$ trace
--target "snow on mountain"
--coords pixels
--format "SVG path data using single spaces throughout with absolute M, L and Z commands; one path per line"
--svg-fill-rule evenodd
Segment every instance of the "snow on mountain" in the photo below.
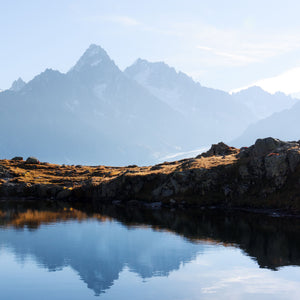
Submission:
M 101 47 L 92 44 L 69 72 L 65 74 L 49 69 L 34 78 L 23 87 L 21 93 L 6 91 L 0 95 L 1 108 L 0 113 L 0 128 L 10 128 L 0 132 L 1 143 L 0 148 L 1 157 L 9 158 L 16 155 L 28 156 L 33 155 L 42 160 L 62 163 L 67 162 L 86 164 L 99 164 L 122 165 L 135 163 L 142 164 L 154 163 L 157 156 L 162 156 L 179 149 L 185 149 L 195 148 L 199 140 L 189 138 L 184 134 L 185 128 L 191 127 L 187 119 L 150 93 L 135 81 L 127 77 L 115 64 Z M 193 135 L 202 130 L 190 129 Z
M 177 71 L 163 62 L 153 63 L 140 59 L 122 72 L 102 47 L 93 44 L 83 54 L 71 69 L 65 74 L 55 70 L 47 69 L 27 83 L 20 79 L 15 82 L 11 89 L 0 93 L 0 141 L 0 154 L 2 158 L 10 158 L 17 155 L 28 156 L 37 156 L 40 160 L 63 163 L 124 165 L 129 164 L 152 164 L 162 159 L 171 159 L 220 141 L 229 142 L 242 134 L 250 124 L 272 112 L 289 107 L 295 100 L 282 94 L 271 95 L 260 90 L 252 89 L 232 95 L 222 91 L 204 87 L 185 74 Z
M 89 47 L 84 53 L 75 65 L 76 66 L 72 67 L 70 71 L 76 71 L 78 72 L 87 67 L 95 67 L 99 65 L 103 62 L 107 61 L 111 62 L 111 60 L 105 50 L 99 46 L 93 44 L 89 46 Z
M 147 61 L 142 59 L 138 59 L 133 65 L 129 67 L 124 71 L 126 75 L 134 79 L 140 84 L 146 88 L 153 94 L 160 99 L 168 104 L 181 113 L 185 113 L 185 106 L 181 99 L 183 95 L 184 89 L 182 89 L 183 81 L 185 85 L 194 84 L 190 78 L 184 74 L 180 72 L 177 73 L 175 69 L 162 62 L 150 63 Z
M 218 140 L 229 140 L 238 135 L 252 122 L 256 120 L 256 118 L 243 103 L 238 101 L 225 92 L 204 87 L 182 72 L 178 72 L 173 68 L 162 62 L 152 63 L 142 59 L 138 59 L 135 63 L 124 71 L 127 76 L 135 80 L 158 98 L 163 101 L 186 117 L 193 123 L 196 128 L 205 128 L 205 133 L 201 136 L 202 140 L 208 143 Z

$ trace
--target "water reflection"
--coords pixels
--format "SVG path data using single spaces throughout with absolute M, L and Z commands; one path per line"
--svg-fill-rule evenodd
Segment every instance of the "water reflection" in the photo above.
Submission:
M 52 271 L 59 270 L 68 265 L 77 272 L 82 280 L 98 295 L 108 289 L 118 277 L 125 266 L 143 278 L 147 278 L 155 276 L 167 276 L 169 272 L 178 269 L 180 265 L 195 258 L 197 253 L 203 249 L 200 245 L 185 242 L 180 238 L 165 232 L 157 232 L 143 228 L 135 228 L 130 230 L 116 222 L 110 222 L 108 218 L 98 214 L 88 215 L 77 210 L 38 211 L 28 210 L 18 207 L 1 212 L 1 224 L 7 230 L 0 230 L 0 245 L 12 250 L 17 257 L 19 261 L 25 261 L 27 257 L 34 257 L 38 264 Z M 43 226 L 52 223 L 56 226 Z
M 177 233 L 193 241 L 205 241 L 209 240 L 216 243 L 221 243 L 225 245 L 235 245 L 244 251 L 256 260 L 259 266 L 275 270 L 282 266 L 295 265 L 300 265 L 300 218 L 282 218 L 269 216 L 265 215 L 233 211 L 207 210 L 173 211 L 166 210 L 162 211 L 137 210 L 130 208 L 125 209 L 107 206 L 99 208 L 102 214 L 115 218 L 128 225 L 136 223 L 139 224 L 149 224 L 155 228 L 163 228 Z
M 259 215 L 243 213 L 222 213 L 214 211 L 172 211 L 149 210 L 104 206 L 85 209 L 49 205 L 36 209 L 37 203 L 14 204 L 2 203 L 0 210 L 0 249 L 7 249 L 16 255 L 18 262 L 25 262 L 29 257 L 34 259 L 38 265 L 51 271 L 55 271 L 70 267 L 77 272 L 81 279 L 98 295 L 108 290 L 125 270 L 133 272 L 145 279 L 157 276 L 169 276 L 171 272 L 179 269 L 185 264 L 200 257 L 198 253 L 208 253 L 211 244 L 218 244 L 240 248 L 257 262 L 259 266 L 277 270 L 280 266 L 295 265 L 300 265 L 300 220 L 296 219 L 273 218 Z M 170 234 L 169 231 L 179 234 Z M 206 293 L 210 292 L 209 288 Z

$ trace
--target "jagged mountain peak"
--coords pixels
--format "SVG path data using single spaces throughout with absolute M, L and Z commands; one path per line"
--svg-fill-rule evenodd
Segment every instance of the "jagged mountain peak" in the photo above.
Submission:
M 253 95 L 256 94 L 264 95 L 269 94 L 268 92 L 263 89 L 259 86 L 253 85 L 255 86 L 251 86 L 247 88 L 241 90 L 237 92 L 233 92 L 233 96 L 234 94 L 241 95 L 246 93 L 249 94 L 249 93 Z
M 193 84 L 195 83 L 192 78 L 188 76 L 182 72 L 174 70 L 176 69 L 161 61 L 157 62 L 150 62 L 144 59 L 138 58 L 133 64 L 125 69 L 124 72 L 127 76 L 135 80 L 144 86 L 166 86 L 173 87 L 178 86 L 179 82 L 187 84 Z
M 176 70 L 172 67 L 171 67 L 164 62 L 162 61 L 155 62 L 151 62 L 145 59 L 139 58 L 133 63 L 132 67 L 133 66 L 138 66 L 143 67 L 147 66 L 152 67 L 164 67 L 169 69 Z
M 136 74 L 140 72 L 147 72 L 156 73 L 161 72 L 161 74 L 163 74 L 162 72 L 166 73 L 166 72 L 170 74 L 171 72 L 173 75 L 177 74 L 176 70 L 172 67 L 171 67 L 164 62 L 161 61 L 157 62 L 151 62 L 145 59 L 139 58 L 132 64 L 132 65 L 126 68 L 124 72 L 128 74 L 128 75 L 132 75 Z
M 237 92 L 234 92 L 231 94 L 236 95 L 241 95 L 248 94 L 252 96 L 259 95 L 264 96 L 268 96 L 273 95 L 283 97 L 288 97 L 288 95 L 284 93 L 279 91 L 273 94 L 270 93 L 259 86 L 254 85 L 247 88 L 241 90 Z
M 89 68 L 94 68 L 104 63 L 102 62 L 110 62 L 114 64 L 112 60 L 110 58 L 105 50 L 100 46 L 95 44 L 91 44 L 88 48 L 83 54 L 75 65 L 70 71 L 81 71 L 82 69 Z
M 63 73 L 62 73 L 57 70 L 51 69 L 52 68 L 47 68 L 47 69 L 38 75 L 33 78 L 28 84 L 32 84 L 34 82 L 47 81 L 51 79 L 51 78 L 55 78 L 61 76 L 63 76 Z
M 16 92 L 20 91 L 26 84 L 20 76 L 18 79 L 13 82 L 11 87 L 10 90 Z
M 102 56 L 108 57 L 108 55 L 106 51 L 100 46 L 95 44 L 91 44 L 88 48 L 84 53 L 83 56 L 94 57 L 100 57 L 98 56 L 104 57 Z

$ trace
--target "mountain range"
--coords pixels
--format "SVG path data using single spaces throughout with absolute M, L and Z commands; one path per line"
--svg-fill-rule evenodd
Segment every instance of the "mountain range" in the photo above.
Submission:
M 248 138 L 247 130 L 253 130 L 253 137 L 262 134 L 272 135 L 268 130 L 262 131 L 260 120 L 273 118 L 272 114 L 287 109 L 294 111 L 293 105 L 297 106 L 296 100 L 281 93 L 272 95 L 256 87 L 248 89 L 232 95 L 223 91 L 204 87 L 185 74 L 177 71 L 163 62 L 151 63 L 141 58 L 122 72 L 101 46 L 91 45 L 72 68 L 66 74 L 49 68 L 26 83 L 20 78 L 13 83 L 11 89 L 0 92 L 0 152 L 1 158 L 10 158 L 17 155 L 30 156 L 37 156 L 40 160 L 60 163 L 124 165 L 129 164 L 152 164 L 173 153 L 189 151 L 203 147 L 220 140 L 239 143 L 238 136 L 247 144 L 252 141 L 252 136 Z M 280 131 L 287 132 L 283 123 Z M 275 130 L 275 136 L 281 132 Z

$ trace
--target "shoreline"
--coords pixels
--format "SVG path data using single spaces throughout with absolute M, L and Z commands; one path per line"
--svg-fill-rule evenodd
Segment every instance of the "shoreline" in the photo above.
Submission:
M 128 202 L 123 203 L 118 200 L 114 200 L 114 201 L 102 203 L 98 203 L 94 210 L 98 210 L 98 206 L 103 206 L 119 208 L 126 209 L 124 208 L 137 209 L 143 209 L 151 211 L 168 211 L 173 212 L 180 211 L 187 212 L 191 210 L 202 212 L 205 211 L 211 211 L 225 213 L 233 213 L 231 212 L 245 213 L 263 215 L 270 217 L 279 218 L 300 218 L 300 211 L 292 211 L 279 209 L 269 208 L 262 208 L 240 207 L 231 207 L 218 205 L 208 206 L 190 206 L 178 205 L 180 206 L 157 205 L 157 203 L 152 203 L 140 201 Z M 85 202 L 79 201 L 74 200 L 76 199 L 68 200 L 42 199 L 31 197 L 10 197 L 12 198 L 4 197 L 0 197 L 0 204 L 37 204 L 54 205 L 52 204 L 60 205 L 64 205 L 75 206 L 73 207 L 78 208 L 84 209 Z M 93 207 L 93 203 L 88 203 L 88 208 Z
M 220 207 L 224 209 L 240 209 L 266 211 L 288 215 L 300 214 L 300 142 L 285 142 L 272 138 L 258 139 L 252 147 L 239 149 L 220 143 L 212 146 L 210 150 L 195 157 L 172 162 L 167 162 L 152 166 L 144 167 L 133 165 L 125 167 L 93 166 L 74 166 L 58 165 L 40 162 L 36 159 L 30 158 L 25 161 L 20 157 L 10 160 L 0 160 L 0 198 L 18 198 L 89 203 L 104 203 L 121 204 L 129 206 L 146 206 L 157 209 L 161 207 L 182 208 L 205 207 Z

